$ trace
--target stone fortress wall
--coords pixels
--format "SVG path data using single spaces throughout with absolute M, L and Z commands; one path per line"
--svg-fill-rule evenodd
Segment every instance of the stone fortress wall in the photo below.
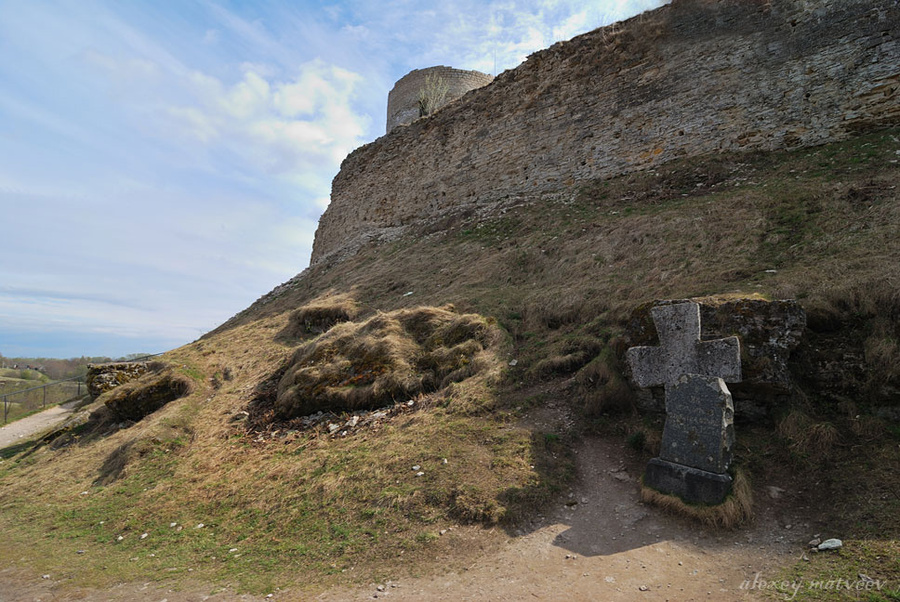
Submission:
M 427 77 L 438 77 L 447 87 L 445 102 L 448 103 L 463 96 L 468 92 L 486 85 L 493 81 L 493 76 L 477 71 L 460 70 L 444 66 L 437 66 L 428 68 L 413 70 L 398 81 L 389 93 L 388 98 L 386 132 L 390 132 L 399 125 L 408 124 L 419 118 L 419 93 L 425 86 Z
M 395 130 L 348 155 L 333 183 L 331 204 L 321 218 L 315 239 L 311 263 L 341 259 L 369 241 L 388 240 L 402 233 L 410 224 L 425 224 L 451 212 L 488 207 L 510 197 L 539 198 L 539 194 L 575 191 L 579 182 L 649 168 L 671 159 L 720 151 L 798 148 L 846 138 L 856 132 L 900 122 L 900 7 L 895 0 L 675 0 L 670 5 L 588 33 L 531 55 L 526 62 L 430 117 Z

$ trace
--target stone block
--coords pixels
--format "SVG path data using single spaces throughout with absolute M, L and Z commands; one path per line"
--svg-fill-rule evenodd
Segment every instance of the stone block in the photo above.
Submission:
M 733 480 L 729 474 L 718 474 L 656 458 L 648 463 L 644 478 L 645 485 L 665 494 L 676 495 L 687 503 L 696 504 L 716 505 L 722 503 L 731 491 Z
M 734 438 L 732 397 L 722 379 L 685 374 L 666 390 L 666 405 L 667 417 L 663 433 L 660 454 L 660 459 L 720 474 L 726 473 L 731 463 Z

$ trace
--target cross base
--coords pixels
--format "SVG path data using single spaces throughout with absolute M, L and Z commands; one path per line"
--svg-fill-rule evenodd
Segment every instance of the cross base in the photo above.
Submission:
M 674 494 L 687 503 L 714 505 L 722 503 L 730 492 L 733 480 L 730 475 L 714 473 L 653 457 L 648 464 L 644 478 L 644 484 L 664 494 Z

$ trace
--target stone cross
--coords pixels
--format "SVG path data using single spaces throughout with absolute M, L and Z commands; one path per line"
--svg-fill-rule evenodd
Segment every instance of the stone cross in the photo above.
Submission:
M 650 310 L 658 332 L 661 345 L 657 347 L 632 347 L 627 352 L 627 358 L 632 370 L 634 380 L 639 387 L 672 386 L 682 375 L 691 374 L 720 378 L 727 382 L 739 382 L 741 378 L 739 344 L 737 337 L 705 341 L 700 341 L 700 315 L 699 304 L 691 302 L 682 302 L 673 304 L 658 306 Z
M 643 387 L 664 385 L 667 414 L 659 457 L 650 461 L 645 478 L 646 484 L 665 493 L 674 493 L 690 503 L 720 504 L 730 490 L 732 479 L 727 473 L 732 457 L 733 433 L 733 401 L 724 381 L 739 382 L 741 378 L 739 340 L 735 337 L 706 341 L 700 341 L 700 312 L 698 303 L 681 302 L 652 308 L 651 313 L 660 338 L 660 347 L 633 347 L 626 354 L 635 383 Z

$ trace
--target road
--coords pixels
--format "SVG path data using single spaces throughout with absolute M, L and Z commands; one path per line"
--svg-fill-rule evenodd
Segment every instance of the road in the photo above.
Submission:
M 0 449 L 16 444 L 48 428 L 65 420 L 74 412 L 76 401 L 71 401 L 48 409 L 11 423 L 0 428 Z

